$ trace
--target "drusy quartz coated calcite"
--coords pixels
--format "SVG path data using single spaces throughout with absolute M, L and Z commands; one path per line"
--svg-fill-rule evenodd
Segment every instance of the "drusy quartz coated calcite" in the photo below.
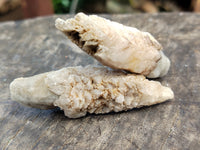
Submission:
M 96 114 L 103 113 L 107 113 L 112 111 L 117 112 L 134 108 L 151 105 L 163 102 L 174 97 L 172 90 L 170 88 L 163 86 L 157 81 L 149 81 L 142 75 L 129 74 L 119 71 L 109 70 L 104 67 L 100 67 L 88 66 L 84 68 L 82 67 L 74 67 L 64 68 L 60 70 L 56 71 L 49 72 L 25 78 L 19 78 L 14 80 L 10 85 L 11 98 L 16 101 L 29 106 L 41 108 L 52 108 L 57 106 L 64 110 L 66 116 L 72 118 L 76 118 L 80 117 L 85 116 L 87 112 Z
M 167 74 L 170 66 L 170 62 L 168 58 L 164 54 L 161 50 L 162 50 L 162 46 L 151 34 L 147 32 L 143 32 L 135 28 L 122 25 L 122 24 L 94 15 L 87 16 L 83 13 L 79 13 L 73 18 L 67 19 L 66 21 L 59 18 L 56 21 L 56 27 L 60 30 L 67 36 L 84 51 L 95 58 L 99 61 L 104 65 L 108 66 L 115 69 L 121 69 L 129 71 L 135 73 L 144 75 L 150 78 L 154 78 L 161 77 Z

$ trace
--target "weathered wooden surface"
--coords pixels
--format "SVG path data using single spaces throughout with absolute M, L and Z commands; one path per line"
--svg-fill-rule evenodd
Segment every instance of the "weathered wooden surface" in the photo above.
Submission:
M 200 145 L 200 51 L 200 14 L 157 14 L 153 15 L 145 14 L 104 16 L 110 19 L 120 22 L 127 25 L 134 26 L 144 31 L 151 32 L 162 44 L 165 50 L 166 55 L 171 59 L 171 68 L 167 76 L 159 80 L 165 85 L 170 86 L 174 91 L 175 95 L 175 99 L 162 104 L 157 105 L 140 109 L 136 109 L 126 112 L 103 115 L 87 115 L 86 117 L 78 119 L 70 119 L 64 116 L 63 112 L 57 109 L 53 110 L 42 110 L 26 107 L 10 100 L 8 85 L 15 78 L 22 76 L 28 76 L 68 66 L 85 65 L 93 63 L 98 64 L 95 60 L 83 53 L 69 41 L 54 27 L 54 20 L 59 16 L 55 16 L 17 22 L 0 23 L 0 125 L 0 149 L 7 149 L 11 150 L 16 149 L 35 149 L 39 150 L 50 149 L 92 149 L 115 149 L 113 150 L 123 149 L 199 149 Z

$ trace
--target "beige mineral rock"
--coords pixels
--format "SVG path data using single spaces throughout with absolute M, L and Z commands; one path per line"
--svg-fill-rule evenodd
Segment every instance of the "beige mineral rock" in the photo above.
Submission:
M 147 80 L 143 75 L 128 74 L 120 71 L 109 70 L 104 67 L 100 67 L 88 66 L 84 68 L 82 67 L 74 67 L 64 68 L 59 70 L 37 75 L 32 77 L 22 78 L 15 79 L 10 85 L 11 98 L 14 100 L 26 105 L 34 107 L 45 108 L 53 107 L 57 106 L 64 110 L 65 115 L 71 118 L 76 118 L 80 117 L 85 116 L 87 112 L 96 114 L 103 113 L 107 113 L 112 111 L 117 112 L 134 108 L 151 105 L 163 102 L 169 99 L 173 99 L 174 95 L 171 89 L 167 87 L 162 86 L 159 82 Z
M 161 51 L 162 47 L 156 39 L 149 33 L 140 31 L 136 28 L 125 26 L 116 22 L 111 21 L 95 15 L 88 16 L 83 13 L 78 13 L 74 18 L 68 19 L 65 21 L 59 18 L 56 21 L 55 26 L 60 30 L 67 36 L 84 51 L 95 58 L 99 61 L 104 65 L 108 66 L 115 69 L 121 69 L 129 71 L 135 73 L 142 74 L 148 77 L 153 78 L 161 77 L 165 75 L 168 71 L 170 66 L 170 62 L 168 58 Z
M 28 106 L 35 107 L 43 109 L 53 108 L 54 107 L 53 103 L 57 98 L 58 100 L 58 95 L 55 94 L 50 91 L 47 86 L 45 82 L 45 80 L 48 74 L 52 73 L 50 72 L 46 73 L 41 74 L 26 78 L 18 78 L 13 81 L 10 85 L 10 87 L 11 99 L 19 102 L 23 104 Z

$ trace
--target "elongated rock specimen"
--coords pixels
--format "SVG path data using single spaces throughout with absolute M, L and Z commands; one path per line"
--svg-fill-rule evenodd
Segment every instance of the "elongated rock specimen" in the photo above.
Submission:
M 14 80 L 10 85 L 11 98 L 16 101 L 29 106 L 41 108 L 51 108 L 57 106 L 64 110 L 66 116 L 72 118 L 76 118 L 84 116 L 87 112 L 99 114 L 100 113 L 107 113 L 112 111 L 117 112 L 130 109 L 137 107 L 147 106 L 163 102 L 174 97 L 173 93 L 170 88 L 162 86 L 159 82 L 146 80 L 144 76 L 140 75 L 128 74 L 118 71 L 109 70 L 104 67 L 98 67 L 88 66 L 84 68 L 82 67 L 74 67 L 64 68 L 60 70 L 37 75 L 31 77 L 25 78 L 19 78 Z
M 83 50 L 87 53 L 95 58 L 103 64 L 112 68 L 117 69 L 121 69 L 129 71 L 135 73 L 142 74 L 150 78 L 155 78 L 164 76 L 168 71 L 170 66 L 170 62 L 168 58 L 161 52 L 162 47 L 156 39 L 149 33 L 140 31 L 136 28 L 125 26 L 121 24 L 93 15 L 88 16 L 82 13 L 78 13 L 74 18 L 69 19 L 65 21 L 59 18 L 56 21 L 55 26 L 65 34 L 76 44 Z

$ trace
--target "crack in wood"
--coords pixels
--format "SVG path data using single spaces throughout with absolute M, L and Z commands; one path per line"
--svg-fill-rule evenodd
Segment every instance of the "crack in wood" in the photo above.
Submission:
M 161 146 L 160 150 L 162 150 L 164 145 L 165 145 L 166 142 L 170 135 L 172 131 L 172 129 L 174 126 L 178 117 L 178 115 L 179 111 L 177 109 L 177 112 L 176 112 L 173 120 L 169 130 L 166 137 L 161 145 Z
M 114 126 L 115 126 L 117 121 L 121 120 L 122 117 L 120 116 L 121 117 L 117 120 L 114 120 L 113 124 L 111 128 L 107 128 L 112 130 L 110 132 L 108 132 L 104 131 L 105 135 L 102 134 L 102 133 L 101 131 L 101 135 L 100 138 L 101 136 L 108 137 L 106 139 L 110 139 L 110 138 L 113 134 L 111 133 L 115 132 L 113 130 L 114 130 Z M 104 143 L 105 139 L 104 139 L 103 140 L 102 139 L 100 143 L 99 141 L 95 148 L 95 150 L 101 149 L 105 149 L 105 146 L 104 148 L 100 148 L 102 144 L 103 145 L 106 146 L 106 143 Z
M 41 138 L 45 136 L 45 132 L 46 134 L 49 130 L 50 129 L 52 128 L 50 127 L 48 127 L 46 131 L 42 134 L 41 134 L 37 140 L 32 144 L 32 148 L 30 149 L 34 150 L 36 147 L 36 146 L 40 140 Z M 52 118 L 47 118 L 47 119 L 42 122 L 44 122 Z M 57 122 L 59 122 L 58 120 Z
M 9 112 L 1 121 L 0 123 L 3 124 L 4 124 L 4 120 L 9 117 L 7 116 L 10 116 L 9 114 Z M 19 109 L 16 109 L 11 115 L 12 116 L 16 115 L 16 113 L 17 113 Z
M 14 136 L 9 139 L 6 145 L 3 149 L 4 150 L 7 148 L 8 148 L 8 147 L 13 141 L 18 134 L 22 132 L 25 126 L 31 117 L 30 117 L 26 119 L 24 125 L 16 132 Z M 41 112 L 39 112 L 33 120 L 34 120 L 38 117 Z
M 72 136 L 71 138 L 67 139 L 59 150 L 62 150 L 68 143 L 72 142 L 74 138 Z M 79 128 L 75 133 L 73 136 L 77 136 L 80 131 L 83 130 L 82 125 L 82 124 L 77 128 Z
M 25 125 L 28 121 L 28 118 L 25 123 L 16 133 L 13 137 L 10 138 L 12 139 L 9 139 L 6 145 L 3 149 L 4 150 L 8 147 L 19 133 L 23 130 Z
M 133 146 L 138 150 L 142 149 L 131 139 L 131 140 L 125 137 L 126 140 Z
M 49 130 L 50 129 L 52 128 L 48 128 L 44 133 L 40 135 L 40 136 L 33 145 L 31 149 L 33 150 L 36 149 L 37 144 L 39 143 L 41 139 L 45 136 L 45 132 L 46 134 Z

